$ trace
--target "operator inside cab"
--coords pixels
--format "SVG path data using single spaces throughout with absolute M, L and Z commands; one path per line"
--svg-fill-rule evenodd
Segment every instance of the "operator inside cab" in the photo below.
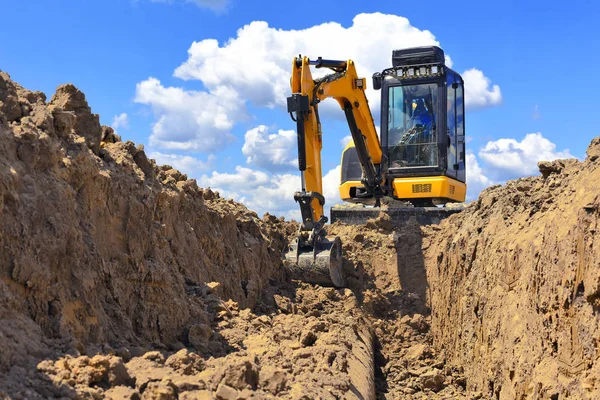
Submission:
M 434 112 L 436 103 L 437 88 L 431 84 L 390 87 L 390 109 L 388 125 L 389 135 L 390 164 L 392 168 L 437 166 L 437 142 L 435 116 Z

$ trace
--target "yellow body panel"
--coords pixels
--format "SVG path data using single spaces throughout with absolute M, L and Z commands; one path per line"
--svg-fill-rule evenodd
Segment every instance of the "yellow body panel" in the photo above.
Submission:
M 393 197 L 404 200 L 433 198 L 446 199 L 458 202 L 464 202 L 466 198 L 466 184 L 445 176 L 436 176 L 432 177 L 395 178 L 392 185 L 393 189 Z M 339 190 L 341 199 L 348 202 L 369 202 L 368 200 L 362 201 L 351 197 L 350 192 L 351 188 L 364 186 L 360 181 L 346 181 L 339 186 Z
M 422 177 L 400 178 L 395 178 L 392 184 L 394 197 L 400 199 L 444 198 L 453 200 L 459 202 L 464 202 L 466 197 L 466 184 L 445 176 L 435 176 L 431 177 Z
M 360 181 L 346 181 L 339 186 L 339 190 L 340 196 L 343 201 L 351 201 L 349 202 L 355 201 L 350 195 L 350 189 L 353 187 L 358 187 L 363 185 Z

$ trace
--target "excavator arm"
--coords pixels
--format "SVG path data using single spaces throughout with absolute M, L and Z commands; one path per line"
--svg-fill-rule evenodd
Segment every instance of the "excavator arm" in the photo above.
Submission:
M 381 186 L 383 177 L 377 166 L 381 164 L 382 152 L 380 143 L 365 93 L 366 79 L 358 77 L 353 60 L 339 61 L 319 59 L 312 61 L 307 57 L 298 57 L 293 59 L 291 82 L 292 95 L 288 99 L 288 111 L 297 124 L 298 158 L 302 189 L 294 194 L 294 198 L 300 205 L 302 221 L 297 239 L 286 255 L 288 269 L 301 280 L 322 284 L 332 283 L 336 286 L 344 286 L 345 278 L 341 266 L 341 243 L 337 237 L 332 241 L 327 240 L 324 225 L 327 221 L 324 211 L 325 200 L 323 192 L 321 152 L 322 146 L 322 133 L 318 107 L 320 102 L 328 98 L 334 98 L 344 111 L 363 172 L 363 183 L 368 195 L 377 198 L 382 196 Z M 334 73 L 318 79 L 313 79 L 310 66 L 318 68 L 330 68 Z
M 354 61 L 336 61 L 319 59 L 313 62 L 307 57 L 298 57 L 293 60 L 291 83 L 292 94 L 288 99 L 288 110 L 297 124 L 299 170 L 301 171 L 302 191 L 312 197 L 310 203 L 311 213 L 308 222 L 303 212 L 303 223 L 313 224 L 321 221 L 324 216 L 323 210 L 321 154 L 322 144 L 322 132 L 318 109 L 319 103 L 327 98 L 334 98 L 339 104 L 345 114 L 363 172 L 363 183 L 368 193 L 378 195 L 382 179 L 376 166 L 381 163 L 382 150 L 365 93 L 366 79 L 357 77 Z M 310 68 L 311 64 L 318 68 L 332 68 L 335 72 L 322 78 L 314 80 Z

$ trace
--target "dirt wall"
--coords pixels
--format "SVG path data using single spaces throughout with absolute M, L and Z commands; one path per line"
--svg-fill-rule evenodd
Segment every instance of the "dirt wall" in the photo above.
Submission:
M 432 334 L 435 347 L 444 353 L 449 363 L 464 367 L 470 390 L 478 390 L 500 399 L 590 399 L 600 397 L 600 347 L 600 244 L 597 233 L 600 216 L 600 137 L 591 142 L 584 163 L 574 159 L 539 163 L 542 176 L 511 181 L 506 185 L 489 188 L 463 212 L 446 220 L 441 226 L 424 229 L 424 253 L 432 314 Z
M 280 258 L 285 232 L 281 221 L 270 216 L 267 223 L 239 204 L 220 198 L 209 189 L 199 189 L 196 182 L 168 166 L 158 166 L 146 157 L 142 146 L 120 141 L 111 128 L 101 127 L 81 92 L 72 85 L 62 85 L 47 103 L 43 94 L 27 91 L 1 73 L 0 78 L 0 276 L 3 292 L 9 292 L 48 338 L 71 337 L 82 344 L 110 342 L 142 343 L 166 346 L 186 342 L 185 330 L 192 322 L 205 319 L 204 305 L 194 299 L 193 293 L 208 282 L 219 281 L 223 296 L 239 302 L 243 307 L 253 307 L 267 280 L 281 277 Z
M 0 72 L 0 399 L 87 398 L 155 399 L 320 398 L 374 398 L 373 333 L 351 290 L 333 290 L 286 282 L 280 255 L 298 225 L 266 214 L 262 219 L 239 203 L 223 199 L 209 189 L 198 188 L 197 183 L 169 166 L 159 166 L 145 155 L 143 147 L 124 141 L 110 128 L 100 125 L 98 115 L 92 113 L 83 93 L 72 85 L 61 85 L 48 103 L 44 94 L 26 90 Z

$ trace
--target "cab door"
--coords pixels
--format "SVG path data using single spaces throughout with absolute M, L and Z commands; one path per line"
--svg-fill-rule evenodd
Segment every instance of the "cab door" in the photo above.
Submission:
M 464 90 L 462 78 L 450 70 L 448 70 L 446 84 L 447 99 L 446 112 L 447 119 L 446 123 L 447 131 L 447 164 L 446 175 L 465 183 L 466 178 L 465 169 L 465 145 L 464 122 Z

